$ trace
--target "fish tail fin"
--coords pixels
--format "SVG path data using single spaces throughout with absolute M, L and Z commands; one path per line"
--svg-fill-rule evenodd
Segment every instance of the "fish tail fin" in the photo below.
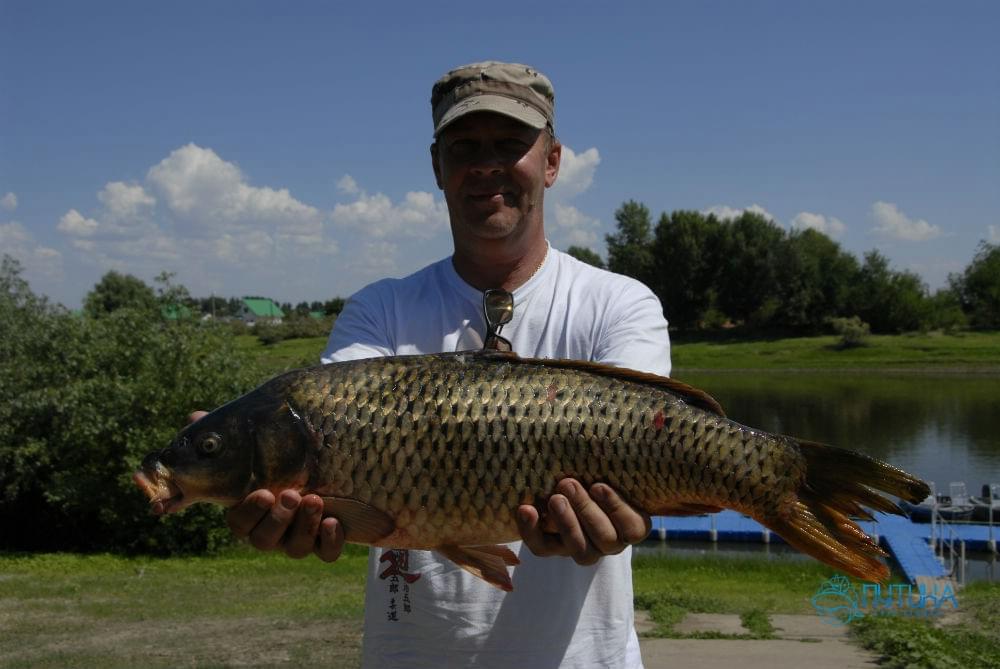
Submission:
M 812 442 L 795 440 L 806 461 L 806 478 L 791 509 L 778 518 L 768 518 L 763 522 L 795 548 L 862 580 L 885 582 L 889 575 L 888 567 L 877 558 L 888 555 L 849 516 L 872 519 L 865 507 L 889 513 L 903 514 L 898 506 L 879 492 L 887 493 L 918 503 L 930 493 L 926 483 L 895 467 L 860 453 Z

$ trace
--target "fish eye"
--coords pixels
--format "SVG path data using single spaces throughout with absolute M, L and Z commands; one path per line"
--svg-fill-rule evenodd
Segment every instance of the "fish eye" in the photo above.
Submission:
M 206 435 L 198 442 L 197 449 L 201 454 L 209 456 L 214 455 L 221 449 L 221 436 L 213 432 Z

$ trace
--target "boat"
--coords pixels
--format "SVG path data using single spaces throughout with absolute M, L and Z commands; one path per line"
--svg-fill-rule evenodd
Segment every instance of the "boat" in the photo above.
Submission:
M 931 523 L 931 516 L 935 511 L 939 518 L 949 522 L 962 521 L 970 522 L 975 508 L 967 494 L 964 482 L 952 482 L 949 487 L 950 494 L 935 493 L 933 487 L 930 495 L 920 503 L 913 504 L 901 499 L 899 505 L 909 516 L 911 521 L 921 523 Z
M 974 506 L 972 517 L 975 522 L 993 523 L 1000 523 L 1000 484 L 984 484 L 982 487 L 982 492 L 981 496 L 970 496 L 969 500 Z

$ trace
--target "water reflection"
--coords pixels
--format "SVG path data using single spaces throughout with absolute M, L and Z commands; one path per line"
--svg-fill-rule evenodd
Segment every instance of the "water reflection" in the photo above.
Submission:
M 950 481 L 965 481 L 971 494 L 978 494 L 981 484 L 1000 481 L 1000 376 L 925 375 L 913 374 L 763 373 L 679 373 L 677 377 L 714 395 L 733 419 L 766 430 L 855 449 L 888 461 L 936 484 L 939 490 L 947 490 Z

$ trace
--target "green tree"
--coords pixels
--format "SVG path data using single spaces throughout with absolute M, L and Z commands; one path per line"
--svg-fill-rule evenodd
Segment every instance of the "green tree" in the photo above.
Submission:
M 724 222 L 722 229 L 719 260 L 718 293 L 720 309 L 732 319 L 760 326 L 771 325 L 780 305 L 779 270 L 785 231 L 773 222 L 755 212 L 744 212 L 738 217 Z
M 837 243 L 824 234 L 814 230 L 807 229 L 790 233 L 781 247 L 777 270 L 779 301 L 775 322 L 785 327 L 803 330 L 819 330 L 831 318 L 846 315 L 848 310 L 848 301 L 859 270 L 857 261 L 854 256 L 842 250 Z
M 926 288 L 918 275 L 912 272 L 892 270 L 886 257 L 876 250 L 866 253 L 851 295 L 851 304 L 856 314 L 864 321 L 870 324 L 873 333 L 897 333 L 924 328 L 929 320 L 929 305 Z
M 324 302 L 322 308 L 326 315 L 337 315 L 342 311 L 346 301 L 344 298 L 338 297 Z
M 123 274 L 113 270 L 107 272 L 86 296 L 84 303 L 84 312 L 92 317 L 97 318 L 104 316 L 122 308 L 129 308 L 152 311 L 157 307 L 156 295 L 152 289 L 140 279 L 128 274 Z
M 654 269 L 652 246 L 652 227 L 649 209 L 639 202 L 629 200 L 616 210 L 617 233 L 606 235 L 608 254 L 608 268 L 612 271 L 635 278 L 649 285 L 652 281 Z
M 982 240 L 972 261 L 962 274 L 949 276 L 949 282 L 972 326 L 977 328 L 992 329 L 1000 328 L 1000 245 L 992 244 Z
M 715 306 L 717 275 L 720 264 L 719 251 L 721 224 L 713 215 L 705 216 L 695 211 L 674 211 L 670 215 L 662 214 L 656 227 L 653 251 L 655 271 L 651 286 L 660 299 L 671 325 L 683 328 L 697 327 L 702 323 L 706 313 Z
M 567 253 L 578 260 L 599 268 L 604 268 L 605 264 L 599 255 L 589 248 L 575 245 L 567 248 Z
M 229 540 L 220 509 L 200 504 L 179 515 L 158 519 L 149 516 L 147 502 L 130 480 L 144 455 L 167 444 L 184 424 L 191 410 L 213 408 L 243 393 L 261 380 L 253 359 L 236 347 L 224 329 L 190 320 L 167 323 L 155 309 L 120 307 L 97 318 L 78 318 L 31 292 L 16 263 L 5 258 L 0 269 L 0 521 L 1 548 L 25 550 L 142 550 L 163 553 L 211 549 Z

